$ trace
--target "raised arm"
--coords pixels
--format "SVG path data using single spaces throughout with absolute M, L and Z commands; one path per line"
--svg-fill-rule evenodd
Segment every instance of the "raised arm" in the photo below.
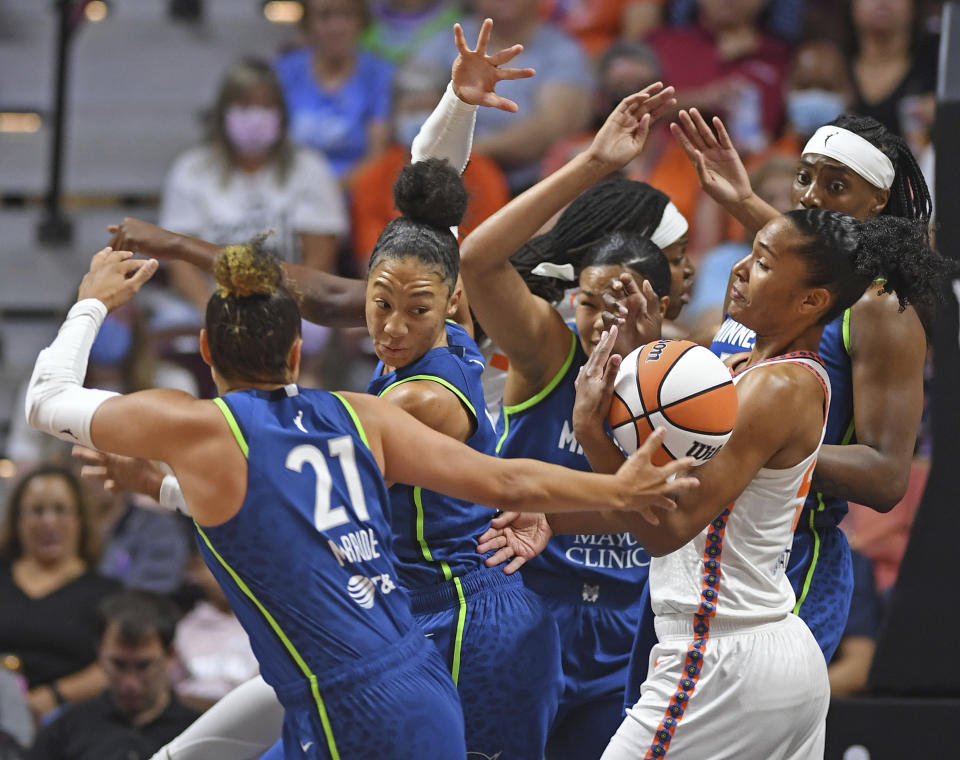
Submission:
M 878 295 L 871 289 L 852 309 L 850 330 L 853 395 L 856 444 L 823 446 L 814 474 L 814 488 L 829 495 L 850 500 L 882 512 L 888 512 L 902 499 L 906 491 L 923 405 L 923 370 L 926 353 L 926 340 L 920 320 L 912 307 L 900 313 L 897 300 L 893 295 Z
M 406 413 L 381 399 L 363 394 L 343 393 L 354 408 L 365 430 L 371 448 L 387 480 L 417 485 L 462 499 L 515 511 L 529 512 L 583 510 L 640 509 L 652 504 L 663 505 L 666 501 L 663 494 L 669 490 L 695 488 L 696 479 L 684 478 L 668 483 L 668 476 L 689 466 L 689 459 L 658 468 L 649 462 L 652 447 L 639 449 L 616 475 L 601 475 L 576 471 L 528 459 L 501 459 L 484 455 L 449 437 L 433 430 Z
M 671 132 L 681 145 L 697 171 L 701 186 L 707 194 L 742 224 L 750 235 L 755 235 L 768 221 L 780 215 L 775 209 L 757 196 L 753 190 L 745 168 L 720 118 L 713 117 L 712 129 L 695 107 L 689 111 L 681 110 L 678 115 L 678 121 L 670 124 Z
M 564 361 L 570 341 L 569 330 L 549 303 L 533 295 L 508 259 L 552 216 L 598 180 L 630 162 L 643 148 L 652 120 L 673 104 L 673 90 L 657 83 L 623 101 L 608 118 L 588 150 L 508 204 L 478 227 L 464 242 L 462 249 L 462 274 L 474 313 L 486 332 L 510 359 L 512 370 L 518 374 L 527 390 L 537 392 L 555 375 Z
M 122 455 L 168 462 L 177 475 L 189 501 L 197 505 L 196 519 L 206 525 L 224 521 L 241 504 L 245 487 L 236 474 L 245 470 L 245 460 L 223 416 L 211 401 L 201 401 L 176 390 L 153 390 L 124 395 L 82 387 L 91 346 L 107 313 L 128 301 L 157 269 L 157 261 L 134 260 L 131 253 L 106 248 L 94 256 L 90 269 L 80 285 L 78 302 L 70 311 L 54 342 L 39 354 L 27 391 L 25 412 L 30 425 L 66 441 Z
M 290 291 L 297 299 L 301 314 L 310 321 L 329 326 L 362 326 L 364 322 L 365 284 L 363 280 L 340 277 L 308 267 L 281 263 Z M 220 246 L 200 239 L 178 234 L 141 220 L 127 216 L 120 224 L 107 227 L 112 236 L 110 246 L 117 250 L 130 250 L 160 259 L 186 262 L 207 273 L 211 273 Z

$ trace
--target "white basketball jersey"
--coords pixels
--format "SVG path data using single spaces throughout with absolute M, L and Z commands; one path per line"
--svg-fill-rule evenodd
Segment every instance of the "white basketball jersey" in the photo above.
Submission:
M 799 463 L 787 469 L 761 469 L 735 502 L 686 545 L 664 557 L 653 559 L 650 566 L 650 589 L 653 611 L 658 616 L 691 615 L 746 623 L 776 619 L 791 611 L 795 604 L 795 595 L 785 573 L 796 519 L 808 493 L 813 470 L 823 437 L 823 430 L 817 448 Z M 779 363 L 799 363 L 815 372 L 824 386 L 824 413 L 829 405 L 830 385 L 826 370 L 816 354 L 799 352 L 773 358 L 748 368 L 734 377 L 735 384 L 748 372 Z

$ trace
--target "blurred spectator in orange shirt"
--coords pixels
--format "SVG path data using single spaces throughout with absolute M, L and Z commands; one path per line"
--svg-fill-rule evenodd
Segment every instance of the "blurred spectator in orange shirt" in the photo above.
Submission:
M 449 69 L 431 64 L 410 61 L 397 70 L 394 83 L 394 111 L 392 117 L 393 142 L 384 154 L 358 168 L 351 202 L 353 249 L 358 272 L 365 272 L 369 257 L 380 234 L 388 222 L 400 215 L 393 202 L 392 186 L 400 171 L 411 159 L 410 147 L 415 136 L 441 97 L 449 79 Z M 469 195 L 469 204 L 460 232 L 465 236 L 510 199 L 507 182 L 501 169 L 490 159 L 474 153 L 462 177 Z
M 588 54 L 595 57 L 603 53 L 616 38 L 643 39 L 661 24 L 666 0 L 541 0 L 541 13 L 543 17 L 556 23 L 569 33 L 577 38 Z

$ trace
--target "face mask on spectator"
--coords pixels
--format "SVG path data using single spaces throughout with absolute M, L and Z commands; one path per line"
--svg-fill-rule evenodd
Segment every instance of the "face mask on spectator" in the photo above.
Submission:
M 394 126 L 394 135 L 397 142 L 409 148 L 420 129 L 423 124 L 431 114 L 431 111 L 418 111 L 399 114 L 396 118 Z
M 843 94 L 820 89 L 805 89 L 788 92 L 786 103 L 788 118 L 797 133 L 804 136 L 811 135 L 820 127 L 834 119 L 845 110 L 845 100 Z
M 281 114 L 276 108 L 257 106 L 235 106 L 228 107 L 225 118 L 225 131 L 230 144 L 240 155 L 255 156 L 265 154 L 279 139 L 281 131 Z

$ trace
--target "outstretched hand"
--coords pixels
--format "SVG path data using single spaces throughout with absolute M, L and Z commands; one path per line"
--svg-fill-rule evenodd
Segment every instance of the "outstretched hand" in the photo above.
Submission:
M 676 105 L 673 87 L 666 87 L 659 81 L 625 98 L 607 118 L 588 149 L 590 159 L 600 162 L 611 171 L 618 170 L 632 161 L 643 149 L 652 124 Z
M 111 236 L 109 246 L 115 250 L 134 251 L 144 255 L 157 256 L 161 255 L 163 247 L 162 237 L 170 234 L 161 227 L 133 217 L 126 217 L 118 224 L 108 225 L 108 231 Z
M 744 202 L 753 192 L 747 172 L 720 117 L 713 117 L 713 128 L 708 124 L 697 109 L 693 108 L 688 112 L 682 109 L 678 114 L 678 121 L 671 123 L 670 129 L 695 167 L 702 187 L 707 194 L 717 202 L 725 206 Z
M 108 311 L 112 311 L 128 302 L 157 270 L 158 262 L 154 259 L 135 259 L 130 251 L 116 251 L 108 246 L 93 256 L 89 270 L 81 282 L 78 293 L 78 299 L 95 298 L 106 304 Z
M 541 513 L 528 513 L 504 512 L 493 519 L 487 531 L 479 537 L 477 551 L 482 554 L 496 550 L 484 563 L 489 567 L 493 567 L 511 559 L 504 569 L 504 573 L 509 575 L 515 572 L 529 560 L 539 555 L 546 547 L 552 533 L 545 515 Z
M 692 490 L 699 486 L 699 481 L 696 477 L 680 476 L 684 471 L 692 469 L 696 461 L 691 457 L 684 457 L 670 462 L 662 466 L 653 465 L 651 459 L 665 437 L 666 429 L 658 426 L 647 438 L 644 442 L 626 461 L 616 475 L 629 484 L 632 495 L 629 508 L 641 512 L 649 520 L 649 509 L 653 507 L 670 511 L 677 507 L 670 495 Z
M 156 500 L 159 498 L 160 486 L 165 473 L 152 461 L 102 452 L 75 444 L 72 450 L 72 455 L 83 463 L 81 470 L 81 478 L 102 481 L 105 490 L 111 493 L 129 492 L 143 494 Z
M 490 18 L 483 20 L 474 51 L 468 47 L 461 24 L 454 24 L 455 43 L 459 53 L 452 66 L 452 79 L 454 92 L 460 100 L 472 105 L 492 107 L 511 112 L 518 112 L 518 107 L 515 102 L 496 94 L 495 87 L 499 81 L 527 78 L 534 76 L 535 72 L 533 68 L 499 68 L 523 51 L 523 45 L 517 44 L 490 55 L 486 55 L 486 47 L 489 42 L 494 22 Z
M 661 337 L 663 316 L 660 307 L 660 300 L 650 284 L 649 280 L 644 280 L 642 286 L 638 286 L 634 277 L 628 272 L 622 272 L 619 277 L 611 282 L 610 291 L 603 294 L 604 307 L 601 317 L 604 329 L 609 330 L 615 325 L 618 329 L 616 341 L 613 352 L 625 356 L 636 348 Z

